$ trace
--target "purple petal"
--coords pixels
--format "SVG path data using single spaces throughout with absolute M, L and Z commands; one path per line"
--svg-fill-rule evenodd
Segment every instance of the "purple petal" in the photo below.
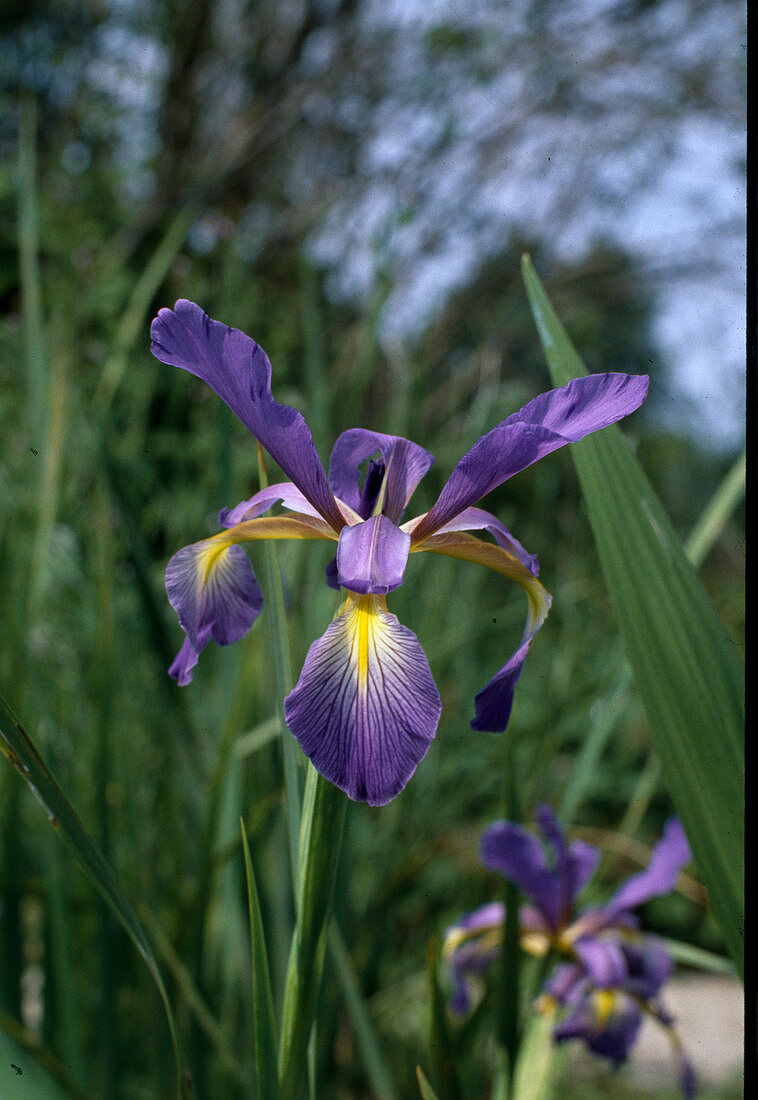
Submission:
M 681 1047 L 677 1047 L 676 1056 L 680 1087 L 686 1100 L 693 1100 L 697 1092 L 697 1079 L 693 1064 Z
M 462 917 L 457 924 L 447 930 L 443 947 L 443 953 L 454 987 L 451 999 L 451 1009 L 457 1015 L 465 1015 L 470 1010 L 475 990 L 470 978 L 486 971 L 499 954 L 501 942 L 501 932 L 504 919 L 504 906 L 499 902 L 491 902 Z
M 169 675 L 178 681 L 179 686 L 186 686 L 193 679 L 193 671 L 198 662 L 199 654 L 186 636 L 180 649 L 168 670 Z
M 502 926 L 504 921 L 504 906 L 500 901 L 489 902 L 462 916 L 453 928 L 449 929 L 447 935 L 459 931 L 469 934 L 483 931 Z
M 592 984 L 601 989 L 623 985 L 628 973 L 626 959 L 621 946 L 614 937 L 599 938 L 589 936 L 576 940 L 573 945 L 574 953 L 579 960 Z
M 681 870 L 692 858 L 690 848 L 679 819 L 671 817 L 666 823 L 662 837 L 653 850 L 648 867 L 630 878 L 623 884 L 603 910 L 606 923 L 613 923 L 622 914 L 633 909 L 655 896 L 666 894 L 674 888 Z
M 642 1021 L 641 1012 L 631 999 L 622 994 L 608 991 L 590 991 L 575 1007 L 564 1021 L 555 1028 L 553 1034 L 557 1043 L 573 1038 L 582 1039 L 593 1052 L 609 1059 L 617 1066 L 625 1061 L 637 1038 Z
M 664 945 L 653 935 L 642 935 L 635 939 L 624 938 L 620 940 L 620 945 L 625 957 L 627 975 L 623 983 L 626 991 L 645 1000 L 649 1000 L 656 996 L 669 979 L 673 970 L 673 962 Z
M 292 482 L 274 484 L 261 490 L 249 499 L 230 509 L 223 509 L 219 515 L 219 524 L 225 528 L 230 528 L 241 522 L 256 518 L 261 515 L 279 501 L 289 510 L 319 518 L 320 514 L 297 488 Z
M 562 963 L 556 966 L 544 987 L 545 991 L 562 1005 L 576 1003 L 585 995 L 587 988 L 587 979 L 583 968 L 576 963 Z
M 471 728 L 477 731 L 501 732 L 506 729 L 512 708 L 515 689 L 519 679 L 533 639 L 532 634 L 519 647 L 506 663 L 475 697 L 475 716 L 470 723 Z
M 541 804 L 536 807 L 535 816 L 537 825 L 553 852 L 556 877 L 560 886 L 562 914 L 562 923 L 567 923 L 570 918 L 578 893 L 595 871 L 600 855 L 599 850 L 595 847 L 580 841 L 567 845 L 562 829 L 551 807 L 546 804 Z
M 481 838 L 480 857 L 484 865 L 503 874 L 528 896 L 544 917 L 551 929 L 556 932 L 561 928 L 561 898 L 556 877 L 547 864 L 544 847 L 532 833 L 518 825 L 507 821 L 500 821 L 487 828 Z
M 342 433 L 336 441 L 330 458 L 329 481 L 334 494 L 347 503 L 364 518 L 370 516 L 379 486 L 370 487 L 371 467 L 367 473 L 363 494 L 358 483 L 361 462 L 378 452 L 382 457 L 382 464 L 374 464 L 374 473 L 382 467 L 387 480 L 383 513 L 394 523 L 398 523 L 409 500 L 418 483 L 434 462 L 434 456 L 408 439 L 362 429 L 351 429 Z
M 160 361 L 179 367 L 204 380 L 242 421 L 321 515 L 338 531 L 345 522 L 338 509 L 316 450 L 310 430 L 301 414 L 293 408 L 276 403 L 271 394 L 271 365 L 263 349 L 244 333 L 209 318 L 197 304 L 180 299 L 172 310 L 165 308 L 160 310 L 151 327 L 151 351 Z
M 357 596 L 350 594 L 342 612 L 310 648 L 300 678 L 284 704 L 286 723 L 318 771 L 354 799 L 378 806 L 389 802 L 407 783 L 435 735 L 442 707 L 426 657 L 415 635 L 386 610 L 385 598 L 377 595 Z
M 481 564 L 514 580 L 524 588 L 528 599 L 527 619 L 519 648 L 486 686 L 476 697 L 476 714 L 471 723 L 472 729 L 499 732 L 506 728 L 513 702 L 513 694 L 529 649 L 536 633 L 544 621 L 551 605 L 552 598 L 523 562 L 504 548 L 485 541 L 463 531 L 450 530 L 446 533 L 436 533 L 418 543 L 415 533 L 424 521 L 417 524 L 413 520 L 402 527 L 411 534 L 411 547 L 418 551 L 437 553 Z
M 386 594 L 399 586 L 402 582 L 410 548 L 410 536 L 401 530 L 384 515 L 375 515 L 359 524 L 344 527 L 340 533 L 336 558 L 338 585 L 360 594 Z
M 616 422 L 639 407 L 646 397 L 649 381 L 647 377 L 612 373 L 582 377 L 536 398 L 479 439 L 457 464 L 431 511 L 423 518 L 413 533 L 414 543 L 427 537 L 509 478 L 556 449 Z
M 182 685 L 189 683 L 199 654 L 212 638 L 220 645 L 228 645 L 243 637 L 262 610 L 263 596 L 245 551 L 238 545 L 224 545 L 209 539 L 183 548 L 169 560 L 166 571 L 166 588 L 169 600 L 176 613 L 187 638 L 169 671 Z
M 535 578 L 539 573 L 539 567 L 536 556 L 528 553 L 500 521 L 491 513 L 483 509 L 472 507 L 465 509 L 435 533 L 442 534 L 452 531 L 466 531 L 484 529 L 489 530 L 495 539 L 497 544 L 517 558 L 529 571 Z

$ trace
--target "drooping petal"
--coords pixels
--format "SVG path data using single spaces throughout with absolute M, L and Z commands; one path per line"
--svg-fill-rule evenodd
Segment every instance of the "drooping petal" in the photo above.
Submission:
M 487 543 L 464 532 L 452 531 L 436 534 L 414 544 L 415 530 L 411 534 L 411 552 L 429 551 L 481 564 L 517 582 L 525 590 L 528 601 L 527 621 L 519 648 L 486 686 L 475 698 L 476 714 L 471 723 L 472 729 L 500 732 L 506 728 L 510 716 L 515 688 L 534 637 L 547 616 L 552 600 L 551 596 L 520 560 L 502 547 Z
M 198 305 L 186 300 L 178 300 L 173 311 L 166 308 L 160 310 L 151 327 L 151 351 L 160 361 L 179 367 L 204 380 L 243 422 L 323 518 L 338 530 L 345 524 L 331 491 L 309 429 L 301 413 L 293 408 L 276 403 L 271 394 L 271 365 L 263 349 L 244 333 L 209 318 Z
M 261 611 L 263 596 L 247 556 L 240 546 L 219 544 L 211 538 L 184 548 L 172 557 L 166 568 L 166 588 L 169 599 L 187 638 L 169 671 L 183 685 L 189 683 L 199 654 L 212 638 L 220 645 L 228 645 L 240 639 L 249 629 Z
M 354 799 L 379 806 L 388 802 L 404 787 L 433 740 L 441 712 L 441 702 L 425 655 L 415 635 L 387 611 L 384 596 L 350 594 L 342 611 L 310 649 L 297 684 L 284 703 L 286 723 L 318 771 Z
M 241 522 L 259 517 L 275 504 L 281 502 L 287 509 L 316 518 L 321 518 L 319 513 L 292 482 L 274 484 L 261 490 L 252 497 L 229 509 L 223 509 L 219 515 L 219 523 L 222 527 L 229 528 Z
M 492 513 L 480 508 L 471 507 L 465 509 L 435 533 L 442 535 L 448 532 L 479 530 L 486 529 L 492 534 L 498 545 L 515 557 L 526 567 L 533 576 L 538 576 L 539 568 L 536 556 L 528 553 L 502 523 Z M 407 524 L 402 526 L 411 532 L 416 525 Z
M 385 498 L 383 512 L 394 524 L 398 523 L 409 500 L 418 483 L 434 462 L 434 456 L 410 440 L 363 429 L 351 429 L 342 433 L 336 441 L 330 458 L 329 481 L 335 495 L 349 504 L 364 518 L 368 518 L 372 510 L 371 493 L 362 493 L 358 482 L 361 463 L 378 452 L 381 456 L 386 476 Z
M 678 819 L 672 817 L 666 823 L 662 837 L 654 848 L 647 868 L 627 880 L 619 889 L 605 908 L 606 919 L 613 921 L 622 913 L 633 909 L 653 897 L 665 894 L 671 891 L 675 885 L 681 870 L 692 858 L 690 848 L 683 828 Z
M 623 921 L 633 909 L 653 897 L 668 893 L 675 885 L 681 870 L 691 859 L 690 848 L 680 822 L 675 818 L 670 818 L 665 825 L 662 838 L 654 848 L 647 868 L 627 880 L 605 906 L 584 912 L 574 925 L 578 934 L 593 934 L 603 929 Z
M 543 916 L 553 932 L 560 930 L 561 911 L 561 899 L 556 877 L 547 863 L 544 847 L 535 835 L 526 829 L 509 821 L 500 821 L 487 828 L 481 837 L 480 858 L 484 865 L 503 874 L 528 896 Z
M 340 533 L 336 559 L 338 584 L 346 589 L 362 594 L 386 594 L 399 586 L 402 582 L 410 547 L 410 536 L 398 528 L 387 516 L 378 514 L 356 525 L 344 527 Z
M 457 515 L 509 478 L 556 449 L 616 422 L 637 409 L 645 399 L 649 382 L 648 377 L 609 373 L 576 378 L 566 386 L 541 395 L 507 418 L 478 440 L 457 464 L 435 504 L 413 532 L 413 543 L 424 539 L 448 523 Z

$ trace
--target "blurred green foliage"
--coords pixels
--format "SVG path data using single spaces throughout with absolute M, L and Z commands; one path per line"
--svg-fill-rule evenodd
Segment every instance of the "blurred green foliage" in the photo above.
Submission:
M 242 1097 L 253 1059 L 246 900 L 238 821 L 244 817 L 254 860 L 276 994 L 280 996 L 292 912 L 282 861 L 281 763 L 276 742 L 248 751 L 241 735 L 266 723 L 277 707 L 264 621 L 239 646 L 205 651 L 192 686 L 180 690 L 165 672 L 181 637 L 161 587 L 164 563 L 175 550 L 214 529 L 215 513 L 256 489 L 256 447 L 247 432 L 204 385 L 149 356 L 148 320 L 159 307 L 185 296 L 261 341 L 274 364 L 274 394 L 305 412 L 324 460 L 338 431 L 358 425 L 414 437 L 438 457 L 413 502 L 419 512 L 431 504 L 455 461 L 482 432 L 549 385 L 518 271 L 522 241 L 490 265 L 415 344 L 387 356 L 377 342 L 375 311 L 359 315 L 327 301 L 296 240 L 250 264 L 239 256 L 233 225 L 205 252 L 181 241 L 146 304 L 111 400 L 101 383 L 135 287 L 170 228 L 164 213 L 129 238 L 106 171 L 76 172 L 60 159 L 54 140 L 41 146 L 33 257 L 42 291 L 42 408 L 30 407 L 25 292 L 18 265 L 19 205 L 13 165 L 0 173 L 0 562 L 0 683 L 155 938 L 202 1096 Z M 427 939 L 494 894 L 495 884 L 476 859 L 480 829 L 503 812 L 503 737 L 472 733 L 473 698 L 519 639 L 523 618 L 522 597 L 494 576 L 441 558 L 412 564 L 391 608 L 421 638 L 445 704 L 439 734 L 407 790 L 382 810 L 351 804 L 337 880 L 336 914 L 400 1097 L 418 1096 L 413 1067 L 425 1059 L 429 1006 L 424 974 Z M 83 1096 L 169 1096 L 172 1053 L 157 993 L 129 942 L 98 902 L 15 773 L 0 768 L 0 1009 L 61 1062 Z M 495 491 L 486 503 L 538 558 L 554 604 L 519 684 L 511 727 L 522 805 L 559 801 L 578 754 L 614 692 L 624 665 L 570 456 L 562 451 Z M 671 808 L 650 762 L 650 736 L 637 702 L 623 712 L 575 810 L 574 821 L 609 842 L 600 891 L 634 867 L 614 849 L 615 831 L 632 805 L 639 813 L 630 839 L 652 844 Z M 546 285 L 591 369 L 660 372 L 648 328 L 651 305 L 624 280 L 624 257 L 615 256 L 605 298 L 587 295 L 583 268 L 555 270 Z M 639 415 L 625 428 L 679 532 L 685 538 L 735 457 L 704 453 Z M 295 667 L 334 613 L 334 595 L 322 582 L 329 548 L 296 544 L 280 548 Z M 322 1096 L 369 1096 L 349 1016 L 328 971 L 315 1045 Z M 734 645 L 744 641 L 744 519 L 738 508 L 700 572 Z M 721 953 L 719 935 L 695 881 L 687 892 L 645 909 L 646 923 L 663 935 Z M 475 1041 L 466 1095 L 487 1096 L 489 1052 Z M 226 1041 L 203 1024 L 198 997 Z

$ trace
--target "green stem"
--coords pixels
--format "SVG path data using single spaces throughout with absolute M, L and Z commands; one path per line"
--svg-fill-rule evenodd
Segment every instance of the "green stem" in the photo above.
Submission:
M 511 1092 L 520 1041 L 519 1013 L 520 1009 L 520 971 L 521 955 L 519 937 L 519 890 L 513 883 L 506 879 L 504 893 L 505 914 L 503 932 L 503 945 L 500 957 L 499 1000 L 497 1039 L 506 1056 L 505 1078 L 508 1096 Z M 508 739 L 505 744 L 505 815 L 508 820 L 518 822 L 521 818 L 512 741 Z
M 308 765 L 298 851 L 297 894 L 298 906 L 296 926 L 291 948 L 280 1037 L 279 1070 L 282 1093 L 286 1100 L 297 1097 L 302 1082 L 305 1053 L 313 1020 L 324 955 L 327 925 L 330 913 L 347 803 L 345 795 Z

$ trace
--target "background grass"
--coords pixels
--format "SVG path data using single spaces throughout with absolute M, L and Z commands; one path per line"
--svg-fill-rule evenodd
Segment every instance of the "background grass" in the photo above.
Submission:
M 32 99 L 19 107 L 18 161 L 0 176 L 0 242 L 5 258 L 0 325 L 0 685 L 106 857 L 154 942 L 200 1096 L 249 1096 L 253 1048 L 247 903 L 238 818 L 245 820 L 261 903 L 276 1002 L 281 996 L 293 912 L 287 863 L 283 862 L 282 762 L 270 722 L 278 704 L 265 618 L 235 647 L 205 651 L 191 687 L 180 690 L 165 672 L 181 639 L 161 585 L 166 560 L 175 550 L 214 529 L 216 511 L 249 496 L 257 485 L 257 452 L 251 437 L 205 386 L 149 356 L 148 325 L 153 312 L 181 296 L 198 300 L 210 314 L 255 335 L 274 362 L 274 396 L 303 410 L 325 461 L 338 431 L 357 425 L 414 437 L 438 457 L 413 501 L 414 512 L 430 506 L 455 461 L 480 434 L 550 384 L 517 270 L 520 247 L 509 250 L 412 345 L 389 358 L 378 345 L 375 307 L 359 315 L 324 299 L 320 277 L 291 243 L 256 265 L 243 263 L 231 235 L 202 255 L 185 242 L 194 207 L 159 216 L 132 249 L 125 244 L 102 177 L 94 172 L 75 188 L 52 158 L 36 162 L 38 132 Z M 425 976 L 426 942 L 499 888 L 477 862 L 478 834 L 503 810 L 503 738 L 469 730 L 473 699 L 520 637 L 524 611 L 522 593 L 474 566 L 418 555 L 390 605 L 426 648 L 445 708 L 437 739 L 406 791 L 385 809 L 350 805 L 337 876 L 336 918 L 398 1097 L 417 1096 L 413 1067 L 427 1056 L 429 1000 Z M 640 866 L 671 810 L 639 701 L 628 679 L 570 455 L 561 451 L 494 492 L 486 503 L 538 558 L 555 605 L 530 654 L 509 726 L 522 807 L 569 798 L 575 832 L 600 842 L 606 855 L 592 897 L 606 896 L 621 876 Z M 170 1095 L 174 1073 L 169 1036 L 156 989 L 128 939 L 87 883 L 17 773 L 0 769 L 0 1041 L 43 1056 L 65 1095 L 142 1098 Z M 622 283 L 607 302 L 584 296 L 578 270 L 571 297 L 557 293 L 563 318 L 591 369 L 649 370 L 655 387 L 662 371 L 650 349 L 650 301 Z M 688 535 L 737 456 L 713 456 L 641 413 L 624 428 L 682 538 Z M 315 1051 L 322 1096 L 370 1096 L 352 1014 L 332 964 L 327 964 Z M 322 581 L 328 547 L 282 545 L 280 558 L 295 669 L 334 613 L 334 595 Z M 740 504 L 721 521 L 699 574 L 735 647 L 743 646 L 744 521 Z M 724 946 L 695 874 L 680 891 L 644 907 L 645 927 L 723 957 Z M 469 1054 L 466 1096 L 486 1096 L 492 1068 L 487 1045 L 477 1039 Z M 633 1096 L 616 1077 L 600 1095 Z M 254 566 L 263 577 L 263 556 L 253 549 Z

